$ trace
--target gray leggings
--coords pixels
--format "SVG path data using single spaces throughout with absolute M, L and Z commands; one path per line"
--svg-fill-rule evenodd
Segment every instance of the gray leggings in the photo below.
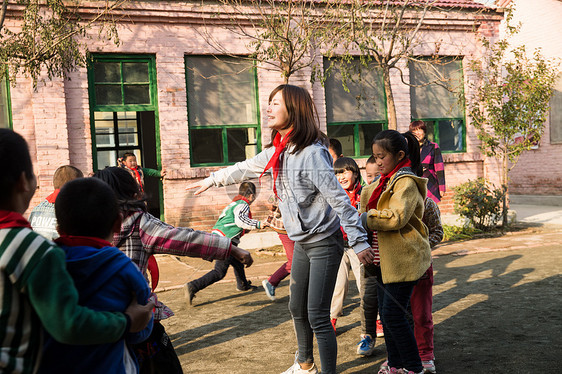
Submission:
M 337 275 L 343 252 L 343 238 L 340 229 L 327 238 L 314 243 L 295 243 L 291 273 L 289 308 L 291 312 L 297 338 L 298 348 L 298 362 L 314 362 L 313 353 L 313 332 L 316 336 L 320 355 L 322 374 L 336 374 L 337 347 L 336 336 L 330 321 L 330 306 Z

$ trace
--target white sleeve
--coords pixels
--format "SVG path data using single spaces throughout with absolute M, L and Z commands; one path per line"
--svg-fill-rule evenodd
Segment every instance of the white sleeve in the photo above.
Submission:
M 270 147 L 265 149 L 254 157 L 230 166 L 212 173 L 208 178 L 206 178 L 204 183 L 210 186 L 224 186 L 239 183 L 252 178 L 257 178 L 261 175 L 270 159 L 273 155 L 275 151 L 275 147 Z
M 248 230 L 257 229 L 261 228 L 261 224 L 260 221 L 252 219 L 249 216 L 250 209 L 249 205 L 245 204 L 238 204 L 233 211 L 235 223 L 240 228 Z

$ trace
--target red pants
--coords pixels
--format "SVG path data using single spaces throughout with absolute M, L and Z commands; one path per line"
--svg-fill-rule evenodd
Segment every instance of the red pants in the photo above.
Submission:
M 292 262 L 294 247 L 295 243 L 289 239 L 288 235 L 284 234 L 278 234 L 281 241 L 283 245 L 287 258 L 287 262 L 282 265 L 274 274 L 270 276 L 268 282 L 276 288 L 280 282 L 289 275 L 291 270 Z
M 423 361 L 434 360 L 434 345 L 433 341 L 434 329 L 432 317 L 432 296 L 433 274 L 432 264 L 424 275 L 418 282 L 414 288 L 411 296 L 410 301 L 414 323 L 414 332 L 420 356 Z

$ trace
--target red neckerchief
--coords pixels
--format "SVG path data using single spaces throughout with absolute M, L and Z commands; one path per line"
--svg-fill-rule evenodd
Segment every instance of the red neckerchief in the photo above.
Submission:
M 360 180 L 357 180 L 355 185 L 351 191 L 345 190 L 346 193 L 350 199 L 351 205 L 355 208 L 357 209 L 357 205 L 360 199 L 360 196 L 362 187 L 359 181 Z
M 273 169 L 273 191 L 277 198 L 279 198 L 277 194 L 276 183 L 275 185 L 279 172 L 279 159 L 281 154 L 284 150 L 290 138 L 290 135 L 293 129 L 290 129 L 281 140 L 281 133 L 277 133 L 273 141 L 273 144 L 275 148 L 275 152 L 267 164 L 259 178 L 261 178 L 266 171 L 271 168 Z
M 58 195 L 60 191 L 60 189 L 55 189 L 55 191 L 53 193 L 46 197 L 46 199 L 49 203 L 54 204 Z
M 16 228 L 23 227 L 32 228 L 29 222 L 19 213 L 12 211 L 0 210 L 0 229 L 7 228 Z
M 397 164 L 397 165 L 391 172 L 386 175 L 385 174 L 381 174 L 378 185 L 373 192 L 371 196 L 367 205 L 367 210 L 376 209 L 378 201 L 387 183 L 390 179 L 398 170 L 402 168 L 411 166 L 411 162 L 407 157 Z
M 129 170 L 133 171 L 134 175 L 135 178 L 140 188 L 140 191 L 143 192 L 143 188 L 141 175 L 140 174 L 138 170 L 139 170 L 139 168 L 138 166 L 133 169 L 129 168 Z
M 62 235 L 54 241 L 60 245 L 64 245 L 72 247 L 81 246 L 88 246 L 100 249 L 104 247 L 112 247 L 113 245 L 107 241 L 96 237 L 78 236 L 66 235 Z

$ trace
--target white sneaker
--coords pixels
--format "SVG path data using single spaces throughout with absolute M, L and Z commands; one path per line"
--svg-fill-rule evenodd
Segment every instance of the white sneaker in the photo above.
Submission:
M 313 362 L 313 366 L 310 369 L 306 370 L 301 368 L 297 360 L 298 355 L 298 351 L 295 355 L 295 361 L 293 365 L 288 369 L 282 373 L 280 374 L 319 374 L 319 372 L 315 364 Z
M 429 360 L 427 361 L 422 361 L 422 362 L 424 373 L 428 374 L 436 374 L 436 369 L 435 365 L 434 360 Z

